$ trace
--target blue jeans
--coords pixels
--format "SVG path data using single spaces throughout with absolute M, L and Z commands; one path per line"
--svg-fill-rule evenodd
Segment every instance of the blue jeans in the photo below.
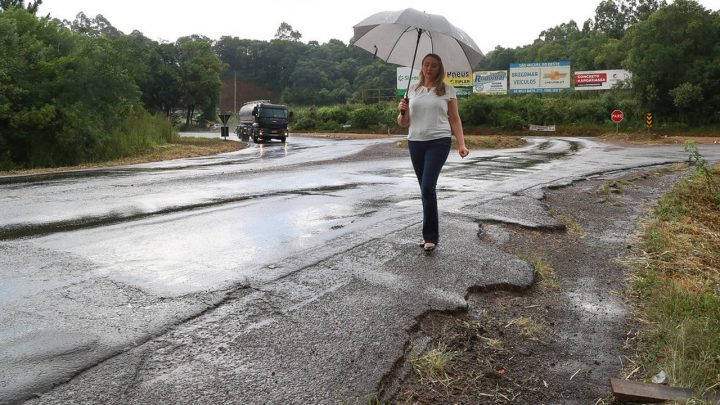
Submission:
M 451 137 L 438 139 L 429 141 L 408 141 L 410 157 L 420 186 L 423 206 L 423 237 L 425 242 L 435 243 L 439 243 L 439 220 L 437 202 L 436 185 L 442 168 L 448 157 L 451 146 Z

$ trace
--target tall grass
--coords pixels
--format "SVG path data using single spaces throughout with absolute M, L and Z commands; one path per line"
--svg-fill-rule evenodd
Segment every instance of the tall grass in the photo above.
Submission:
M 96 152 L 91 159 L 96 160 L 108 160 L 123 157 L 131 156 L 142 152 L 156 145 L 168 143 L 172 142 L 177 139 L 177 133 L 167 117 L 159 115 L 152 115 L 143 111 L 128 116 L 123 119 L 118 127 L 112 131 L 106 141 L 99 144 Z
M 720 166 L 716 165 L 709 172 L 713 179 L 698 171 L 679 183 L 661 199 L 654 211 L 654 218 L 646 226 L 642 236 L 643 254 L 635 260 L 638 269 L 633 289 L 639 300 L 641 317 L 649 321 L 640 362 L 651 375 L 663 370 L 668 376 L 672 385 L 694 388 L 699 396 L 720 387 L 720 194 L 707 182 L 720 180 Z

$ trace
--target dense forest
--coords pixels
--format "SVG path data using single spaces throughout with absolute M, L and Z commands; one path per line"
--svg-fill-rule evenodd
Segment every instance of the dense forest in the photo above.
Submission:
M 101 15 L 91 18 L 81 13 L 72 21 L 61 21 L 48 16 L 36 16 L 40 1 L 0 0 L 0 168 L 58 165 L 112 158 L 133 153 L 153 143 L 165 142 L 175 136 L 168 116 L 187 126 L 216 119 L 223 82 L 236 81 L 273 96 L 297 109 L 295 128 L 334 128 L 348 123 L 358 128 L 392 126 L 392 103 L 379 103 L 368 96 L 370 89 L 395 89 L 396 66 L 384 63 L 363 50 L 335 38 L 326 43 L 302 42 L 302 34 L 283 22 L 271 42 L 225 36 L 215 40 L 199 35 L 179 38 L 174 42 L 157 42 L 146 37 L 140 32 L 122 33 Z M 467 124 L 516 129 L 529 123 L 565 122 L 574 124 L 607 120 L 607 108 L 622 105 L 634 116 L 652 110 L 661 120 L 691 125 L 720 123 L 720 14 L 689 0 L 678 0 L 668 5 L 662 0 L 603 0 L 597 6 L 595 16 L 579 25 L 573 20 L 544 30 L 531 44 L 513 49 L 496 47 L 475 70 L 507 69 L 510 63 L 570 60 L 573 70 L 613 69 L 624 68 L 634 73 L 630 89 L 586 94 L 507 96 L 471 96 L 461 101 L 461 116 Z

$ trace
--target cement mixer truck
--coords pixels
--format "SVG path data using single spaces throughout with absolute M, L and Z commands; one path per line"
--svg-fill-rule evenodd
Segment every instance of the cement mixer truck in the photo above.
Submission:
M 235 133 L 242 139 L 252 138 L 253 142 L 265 141 L 273 139 L 278 139 L 284 143 L 289 135 L 288 128 L 288 110 L 286 105 L 277 104 L 273 104 L 268 100 L 256 100 L 244 104 L 239 111 L 239 121 Z

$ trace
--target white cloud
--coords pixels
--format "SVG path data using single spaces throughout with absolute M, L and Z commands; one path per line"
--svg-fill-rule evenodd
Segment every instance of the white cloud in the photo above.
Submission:
M 39 16 L 50 13 L 52 17 L 71 20 L 81 11 L 90 17 L 101 14 L 117 28 L 126 33 L 138 30 L 148 37 L 157 40 L 174 41 L 181 36 L 197 34 L 217 39 L 224 35 L 250 39 L 271 40 L 281 22 L 286 22 L 303 35 L 302 42 L 314 40 L 323 43 L 334 38 L 347 43 L 353 34 L 352 26 L 376 12 L 390 10 L 398 10 L 410 7 L 433 14 L 440 14 L 470 35 L 485 53 L 497 46 L 514 47 L 532 43 L 542 30 L 573 20 L 581 27 L 584 21 L 593 17 L 600 0 L 555 0 L 527 1 L 523 0 L 456 2 L 450 3 L 426 0 L 393 2 L 370 0 L 351 2 L 323 0 L 294 1 L 286 0 L 236 1 L 206 0 L 202 1 L 136 0 L 45 0 L 41 6 Z M 701 0 L 701 4 L 712 10 L 720 9 L 720 0 Z

